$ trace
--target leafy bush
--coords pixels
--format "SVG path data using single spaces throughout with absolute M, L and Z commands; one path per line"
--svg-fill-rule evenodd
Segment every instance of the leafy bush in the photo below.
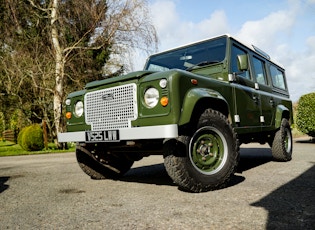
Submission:
M 17 109 L 10 115 L 9 124 L 8 130 L 9 129 L 16 131 L 21 130 L 22 128 L 27 126 L 30 125 L 30 121 L 27 119 L 25 119 L 25 115 L 23 113 L 20 109 Z
M 43 131 L 39 124 L 33 124 L 35 125 L 28 126 L 22 129 L 18 136 L 18 143 L 24 150 L 31 151 L 36 151 L 41 150 L 44 148 Z
M 312 137 L 315 137 L 315 93 L 311 93 L 309 94 L 303 95 L 300 99 L 298 104 L 297 111 L 296 123 L 299 130 L 304 133 Z
M 22 141 L 25 131 L 28 127 L 24 127 L 19 133 L 18 136 L 17 141 L 19 145 L 23 148 L 22 145 Z

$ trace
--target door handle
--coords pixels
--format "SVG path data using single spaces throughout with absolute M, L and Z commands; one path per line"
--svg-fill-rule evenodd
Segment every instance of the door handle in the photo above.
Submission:
M 255 103 L 258 103 L 259 98 L 255 95 L 251 98 L 253 99 Z
M 269 102 L 270 105 L 273 106 L 274 106 L 274 100 L 272 99 L 270 99 Z

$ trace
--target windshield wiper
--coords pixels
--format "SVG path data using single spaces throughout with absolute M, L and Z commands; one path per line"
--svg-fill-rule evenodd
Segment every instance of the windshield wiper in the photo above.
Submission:
M 195 64 L 192 66 L 187 68 L 186 71 L 189 71 L 195 69 L 196 67 L 200 67 L 216 63 L 219 63 L 219 61 L 213 60 L 211 61 L 203 61 L 199 63 Z

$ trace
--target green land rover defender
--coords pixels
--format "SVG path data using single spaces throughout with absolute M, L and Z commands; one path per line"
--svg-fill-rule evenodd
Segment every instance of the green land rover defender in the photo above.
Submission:
M 65 104 L 67 132 L 58 134 L 58 142 L 76 142 L 76 155 L 78 163 L 84 172 L 94 179 L 117 178 L 127 172 L 134 162 L 150 155 L 163 155 L 166 170 L 173 181 L 183 190 L 193 192 L 201 192 L 224 187 L 235 172 L 239 159 L 239 146 L 243 143 L 256 142 L 270 144 L 275 161 L 290 161 L 292 154 L 292 137 L 290 125 L 293 121 L 292 104 L 289 95 L 284 69 L 272 61 L 268 55 L 256 47 L 245 45 L 228 35 L 224 35 L 152 55 L 148 58 L 143 71 L 133 72 L 126 75 L 88 83 L 83 90 L 68 94 Z

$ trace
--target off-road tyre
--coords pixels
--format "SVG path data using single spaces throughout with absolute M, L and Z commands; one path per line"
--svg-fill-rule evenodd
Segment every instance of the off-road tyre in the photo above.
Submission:
M 274 160 L 283 162 L 290 161 L 292 158 L 293 143 L 292 138 L 291 128 L 289 123 L 287 119 L 283 118 L 279 129 L 275 134 L 274 139 L 272 145 L 272 155 L 274 159 Z
M 134 162 L 122 154 L 123 155 L 116 155 L 108 154 L 105 150 L 90 148 L 89 147 L 77 146 L 76 149 L 76 155 L 77 161 L 81 169 L 89 176 L 93 179 L 117 179 L 126 173 L 130 169 Z
M 195 133 L 191 136 L 181 136 L 176 139 L 171 139 L 164 144 L 164 162 L 166 170 L 172 179 L 182 190 L 190 192 L 203 192 L 211 190 L 219 189 L 226 186 L 228 182 L 235 172 L 239 159 L 239 148 L 236 134 L 233 130 L 227 118 L 221 113 L 211 109 L 206 109 L 199 118 Z

